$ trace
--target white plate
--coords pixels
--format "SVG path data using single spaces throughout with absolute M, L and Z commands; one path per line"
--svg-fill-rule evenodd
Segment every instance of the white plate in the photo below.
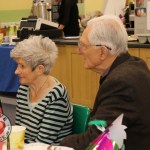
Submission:
M 47 150 L 47 148 L 49 145 L 48 144 L 40 143 L 31 143 L 29 144 L 24 144 L 24 146 L 23 150 Z M 1 150 L 7 150 L 6 146 L 6 142 L 3 146 L 3 149 Z
M 24 150 L 47 150 L 47 148 L 49 145 L 48 144 L 40 143 L 31 143 L 29 144 L 25 144 L 24 146 Z
M 73 148 L 62 146 L 52 146 L 50 150 L 75 150 Z
M 48 144 L 40 143 L 29 143 L 31 144 L 27 144 L 24 146 L 24 150 L 47 150 L 47 149 L 49 145 Z M 52 146 L 50 150 L 73 150 L 73 149 L 68 147 L 62 146 Z

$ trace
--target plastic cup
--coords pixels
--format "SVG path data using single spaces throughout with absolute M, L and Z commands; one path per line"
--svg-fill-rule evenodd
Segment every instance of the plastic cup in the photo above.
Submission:
M 25 132 L 26 127 L 20 126 L 12 126 L 12 130 L 10 136 L 10 149 L 13 150 L 22 150 L 24 146 L 24 142 Z
M 9 39 L 10 45 L 16 45 L 16 42 L 12 42 L 14 41 L 12 40 L 17 38 L 17 36 L 10 36 Z
M 3 41 L 3 33 L 0 33 L 0 45 Z
M 9 36 L 4 36 L 4 41 L 2 42 L 6 43 L 9 43 Z

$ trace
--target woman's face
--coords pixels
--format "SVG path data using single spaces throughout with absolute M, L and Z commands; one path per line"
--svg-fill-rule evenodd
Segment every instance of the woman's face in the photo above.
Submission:
M 27 64 L 25 60 L 21 58 L 18 58 L 16 59 L 17 67 L 15 71 L 15 74 L 18 75 L 20 82 L 20 84 L 27 85 L 33 84 L 37 77 L 37 74 L 35 70 L 33 71 L 29 65 Z

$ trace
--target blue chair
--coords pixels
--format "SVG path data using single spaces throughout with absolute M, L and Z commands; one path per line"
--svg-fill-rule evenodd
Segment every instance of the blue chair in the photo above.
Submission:
M 73 123 L 73 134 L 79 134 L 85 132 L 87 129 L 90 116 L 90 110 L 87 106 L 83 106 L 78 104 L 72 104 L 73 108 L 73 120 L 74 118 Z

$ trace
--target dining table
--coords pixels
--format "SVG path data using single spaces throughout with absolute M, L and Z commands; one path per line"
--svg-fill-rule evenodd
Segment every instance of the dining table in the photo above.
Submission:
M 16 62 L 10 57 L 10 52 L 15 46 L 10 45 L 4 46 L 0 45 L 0 92 L 17 92 L 17 90 L 19 86 L 19 79 L 15 74 L 15 70 L 17 66 Z

